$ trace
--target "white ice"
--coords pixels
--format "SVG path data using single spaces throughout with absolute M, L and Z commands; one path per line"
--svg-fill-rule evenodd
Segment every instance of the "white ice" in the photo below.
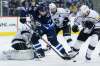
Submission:
M 46 57 L 38 60 L 39 59 L 29 60 L 22 60 L 24 61 L 16 60 L 0 60 L 0 66 L 76 66 L 74 65 L 81 66 L 95 66 L 93 65 L 98 66 L 100 66 L 100 56 L 98 56 L 98 54 L 100 51 L 100 44 L 98 43 L 96 48 L 94 52 L 93 51 L 92 60 L 89 62 L 88 63 L 85 59 L 85 55 L 87 48 L 89 42 L 88 41 L 84 43 L 81 47 L 81 49 L 79 55 L 77 55 L 75 59 L 69 61 L 61 59 L 56 53 L 52 50 L 46 52 Z M 7 50 L 11 49 L 11 43 L 10 43 L 13 37 L 14 36 L 10 36 L 6 37 L 8 36 L 3 37 L 5 36 L 0 36 L 0 55 L 1 53 L 1 52 Z M 60 35 L 59 34 L 58 39 L 61 44 L 63 44 L 63 45 L 66 50 L 66 52 L 71 49 L 69 47 L 62 35 Z M 45 44 L 41 39 L 40 41 L 41 43 L 44 48 L 45 48 Z M 76 35 L 74 35 L 72 36 L 74 41 L 75 41 L 76 37 Z M 75 60 L 78 62 L 73 62 L 73 60 Z

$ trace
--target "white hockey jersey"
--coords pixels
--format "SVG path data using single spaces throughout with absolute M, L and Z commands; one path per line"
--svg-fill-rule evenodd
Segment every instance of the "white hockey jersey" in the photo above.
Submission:
M 57 12 L 54 14 L 51 13 L 52 19 L 55 24 L 60 28 L 63 27 L 63 22 L 64 18 L 69 16 L 70 10 L 68 9 L 61 8 L 57 8 Z
M 87 21 L 91 21 L 94 22 L 95 26 L 95 28 L 100 28 L 100 18 L 98 17 L 100 17 L 98 13 L 95 11 L 90 9 L 90 11 L 89 15 L 85 17 L 83 16 L 82 15 L 80 12 L 78 12 L 74 21 L 75 23 L 73 24 L 79 25 L 83 25 L 83 22 L 89 20 Z
M 29 27 L 30 25 L 28 21 L 27 24 L 21 24 L 21 22 L 19 26 L 21 27 L 19 27 L 15 37 L 14 36 L 13 40 L 16 39 L 23 39 L 26 43 L 27 45 L 29 41 L 29 39 L 30 39 L 33 32 L 33 30 Z M 24 43 L 21 41 L 16 41 L 12 42 L 12 44 L 20 43 Z M 27 33 L 21 34 L 24 30 L 24 32 L 27 31 Z

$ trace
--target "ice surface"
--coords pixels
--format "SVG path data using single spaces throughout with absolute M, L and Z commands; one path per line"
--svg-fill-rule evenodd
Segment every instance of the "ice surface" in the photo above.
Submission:
M 100 44 L 97 44 L 97 46 L 92 56 L 92 60 L 89 62 L 85 60 L 85 55 L 87 48 L 89 42 L 88 41 L 84 43 L 81 48 L 79 55 L 75 57 L 77 58 L 74 59 L 69 61 L 61 59 L 56 53 L 52 50 L 46 52 L 46 57 L 38 60 L 39 59 L 29 60 L 21 60 L 23 61 L 17 60 L 0 60 L 0 66 L 76 66 L 74 65 L 81 66 L 100 66 L 100 56 L 98 56 L 98 54 L 100 51 Z M 10 46 L 11 46 L 11 43 L 10 43 L 13 37 L 14 36 L 7 36 L 9 37 L 5 36 L 6 37 L 2 36 L 4 37 L 0 37 L 0 55 L 2 51 L 12 49 Z M 64 36 L 59 35 L 58 38 L 59 41 L 62 45 L 63 43 L 63 45 L 66 50 L 66 52 L 71 49 L 69 47 L 68 45 L 63 37 Z M 41 39 L 40 41 L 41 43 L 44 48 L 45 48 L 45 44 Z M 74 41 L 75 41 L 76 35 L 74 35 L 72 36 Z M 73 60 L 75 60 L 78 62 L 73 62 Z

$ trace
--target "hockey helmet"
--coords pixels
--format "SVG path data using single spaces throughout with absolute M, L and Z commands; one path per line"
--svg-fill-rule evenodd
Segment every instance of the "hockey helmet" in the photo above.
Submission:
M 45 16 L 49 11 L 49 9 L 47 5 L 48 4 L 43 3 L 41 4 L 39 4 L 38 9 L 37 9 L 39 13 L 41 16 Z
M 45 11 L 49 11 L 47 10 L 49 9 L 47 4 L 45 3 L 41 3 L 40 5 L 39 3 L 38 10 L 43 12 Z
M 84 5 L 83 4 L 80 8 L 80 12 L 82 15 L 86 15 L 90 10 L 88 6 Z
M 56 12 L 57 8 L 55 4 L 54 3 L 50 3 L 52 4 L 49 4 L 49 8 L 51 12 Z

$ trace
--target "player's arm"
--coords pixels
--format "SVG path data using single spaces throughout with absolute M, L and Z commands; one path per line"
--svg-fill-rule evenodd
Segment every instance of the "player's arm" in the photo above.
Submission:
M 72 31 L 74 32 L 78 32 L 79 30 L 78 25 L 80 25 L 81 19 L 82 21 L 81 17 L 76 17 L 74 20 L 74 25 L 72 27 Z
M 26 23 L 26 18 L 28 14 L 28 10 L 27 12 L 24 7 L 21 7 L 20 12 L 20 21 L 22 24 Z

